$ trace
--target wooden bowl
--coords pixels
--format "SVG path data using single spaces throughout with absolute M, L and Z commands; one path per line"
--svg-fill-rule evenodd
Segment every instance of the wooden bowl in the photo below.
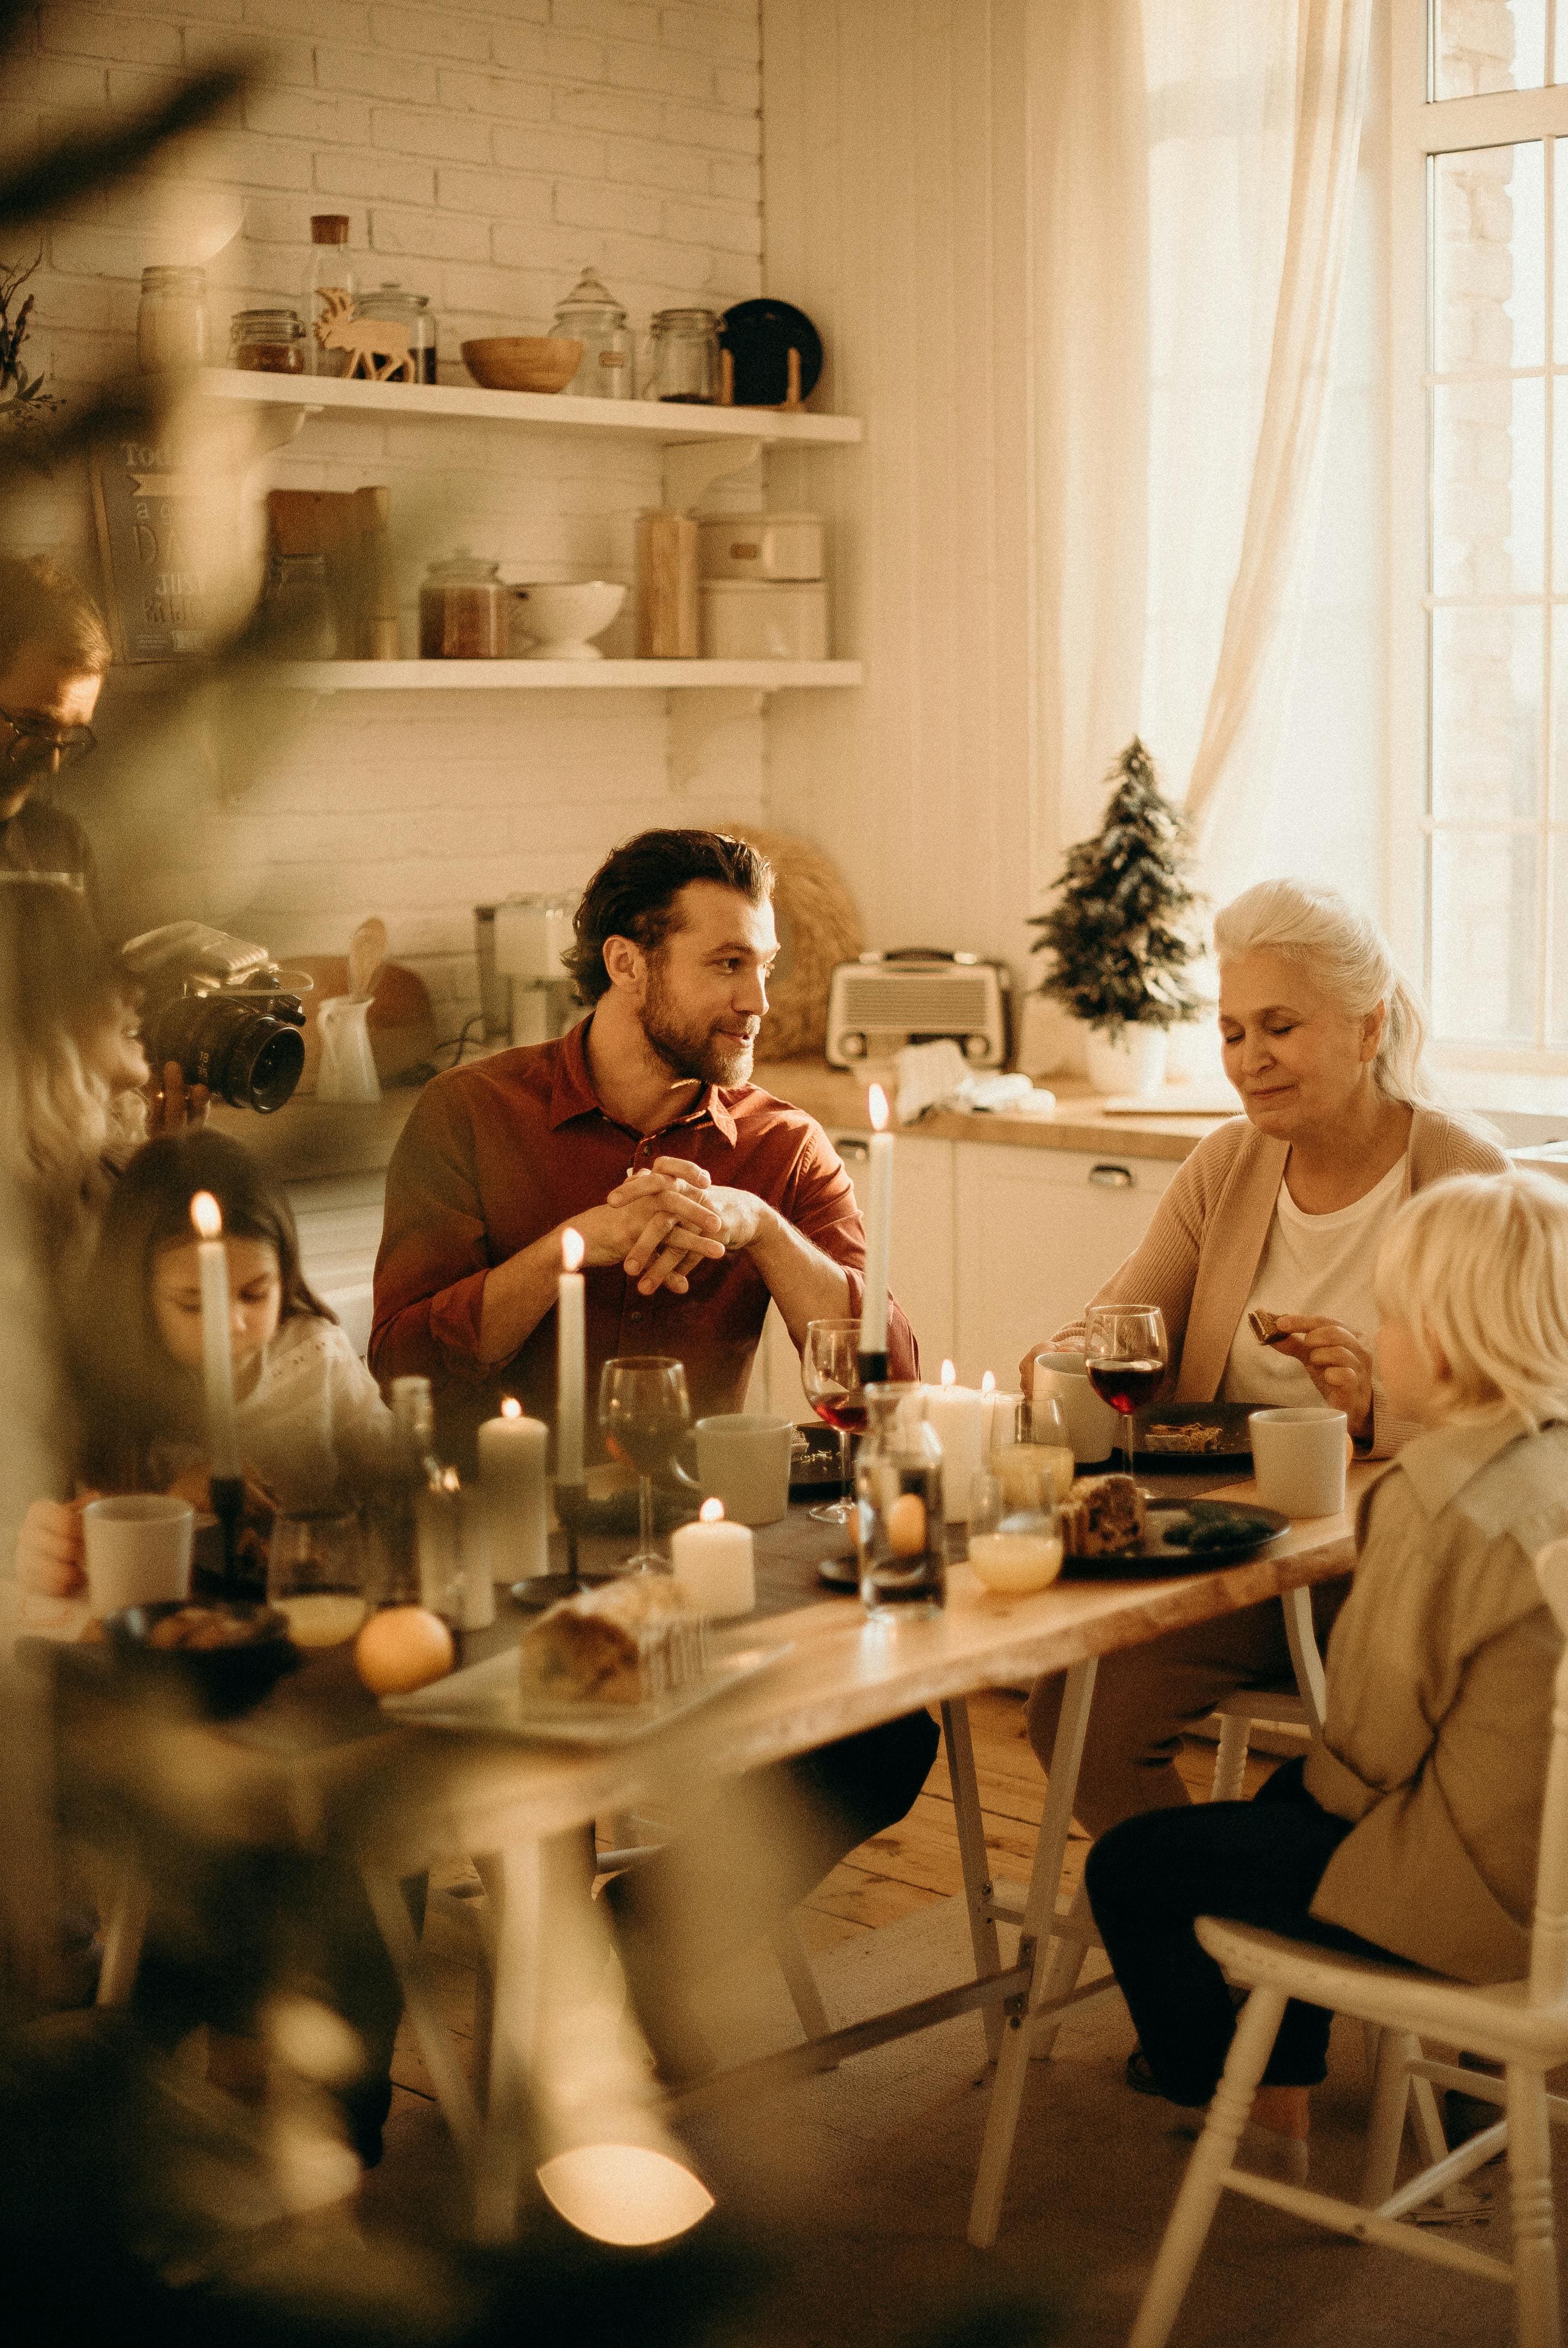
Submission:
M 583 344 L 577 338 L 511 336 L 465 341 L 460 346 L 463 362 L 478 385 L 491 389 L 552 394 L 561 392 L 574 376 L 583 357 Z

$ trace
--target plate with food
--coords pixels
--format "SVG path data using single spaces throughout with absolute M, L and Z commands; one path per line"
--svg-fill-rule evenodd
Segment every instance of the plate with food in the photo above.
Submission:
M 1161 1473 L 1191 1467 L 1207 1469 L 1250 1468 L 1252 1456 L 1249 1418 L 1256 1405 L 1210 1402 L 1151 1404 L 1135 1416 L 1134 1465 L 1146 1473 Z
M 788 1643 L 765 1644 L 743 1626 L 717 1632 L 686 1605 L 673 1581 L 660 1574 L 635 1574 L 560 1601 L 529 1626 L 518 1646 L 407 1694 L 383 1697 L 383 1709 L 402 1720 L 486 1735 L 603 1746 L 618 1745 L 645 1735 L 756 1676 L 790 1651 Z
M 1060 1507 L 1064 1547 L 1062 1579 L 1141 1579 L 1215 1570 L 1261 1552 L 1289 1528 L 1289 1518 L 1253 1504 L 1195 1498 L 1190 1501 L 1149 1498 L 1129 1476 L 1110 1475 L 1078 1480 Z

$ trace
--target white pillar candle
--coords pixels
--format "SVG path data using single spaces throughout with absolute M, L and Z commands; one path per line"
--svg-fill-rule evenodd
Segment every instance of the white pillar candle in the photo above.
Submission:
M 926 1387 L 926 1419 L 941 1444 L 944 1457 L 944 1514 L 948 1522 L 968 1523 L 972 1479 L 983 1462 L 985 1437 L 989 1420 L 989 1398 L 957 1384 L 953 1363 L 943 1362 L 941 1385 Z
M 483 1422 L 477 1434 L 480 1487 L 480 1544 L 490 1581 L 506 1583 L 545 1575 L 549 1572 L 547 1519 L 549 1429 L 544 1422 L 523 1416 L 521 1403 L 510 1396 L 501 1401 L 500 1416 Z
M 558 1285 L 556 1481 L 566 1486 L 582 1485 L 584 1476 L 583 1430 L 585 1362 L 584 1312 L 584 1282 L 580 1269 L 586 1245 L 577 1230 L 568 1227 L 562 1234 L 562 1270 Z
M 235 1415 L 232 1366 L 232 1306 L 226 1251 L 220 1208 L 212 1194 L 202 1190 L 191 1198 L 191 1219 L 199 1235 L 198 1253 L 201 1313 L 204 1387 L 209 1473 L 215 1478 L 234 1478 L 242 1473 Z
M 864 1297 L 861 1309 L 859 1350 L 863 1354 L 887 1351 L 888 1303 L 892 1231 L 893 1135 L 886 1129 L 890 1111 L 882 1088 L 874 1083 L 868 1089 L 868 1111 L 873 1130 L 870 1141 L 865 1209 L 866 1252 Z
M 751 1529 L 726 1520 L 722 1500 L 705 1499 L 696 1522 L 677 1528 L 669 1538 L 674 1579 L 690 1603 L 706 1616 L 717 1618 L 742 1615 L 755 1608 L 755 1546 Z

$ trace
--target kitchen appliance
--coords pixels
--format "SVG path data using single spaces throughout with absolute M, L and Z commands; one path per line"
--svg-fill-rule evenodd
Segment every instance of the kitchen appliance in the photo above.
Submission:
M 779 581 L 757 579 L 703 580 L 699 589 L 702 654 L 709 659 L 817 662 L 828 659 L 827 587 L 823 581 Z
M 830 1065 L 849 1068 L 868 1060 L 889 1060 L 908 1045 L 947 1036 L 956 1042 L 972 1068 L 1004 1066 L 1008 1052 L 1011 976 L 1005 965 L 985 961 L 974 953 L 913 948 L 885 953 L 871 952 L 834 967 L 830 986 L 826 1056 Z
M 823 527 L 821 518 L 813 512 L 750 512 L 699 516 L 700 570 L 705 580 L 814 582 L 823 578 Z
M 627 400 L 634 396 L 634 341 L 624 309 L 614 299 L 593 269 L 588 267 L 555 313 L 552 330 L 557 337 L 578 339 L 582 345 L 582 360 L 567 388 L 573 396 Z
M 511 1038 L 513 1045 L 542 1043 L 562 1035 L 578 1014 L 573 982 L 563 969 L 562 957 L 574 943 L 573 919 L 578 900 L 567 895 L 520 894 L 500 901 L 494 908 L 495 973 L 511 983 Z

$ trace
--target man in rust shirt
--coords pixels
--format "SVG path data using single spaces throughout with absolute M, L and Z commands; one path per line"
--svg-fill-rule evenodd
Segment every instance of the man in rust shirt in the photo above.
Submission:
M 554 1418 L 555 1301 L 563 1230 L 573 1225 L 585 1241 L 589 1412 L 603 1362 L 619 1354 L 668 1354 L 685 1363 L 695 1416 L 739 1409 L 770 1300 L 799 1348 L 810 1319 L 860 1314 L 865 1237 L 847 1173 L 817 1122 L 748 1081 L 777 944 L 768 863 L 747 844 L 707 831 L 656 830 L 618 848 L 587 885 L 570 966 L 592 1015 L 562 1039 L 454 1069 L 428 1085 L 390 1163 L 369 1359 L 378 1379 L 419 1373 L 433 1380 L 447 1439 L 468 1452 L 473 1428 L 510 1393 L 543 1419 Z M 762 1848 L 771 1838 L 704 1830 L 612 1886 L 612 1903 L 639 2010 L 667 2072 L 700 2069 L 704 2055 L 675 1987 L 676 1977 L 719 1946 L 721 1920 L 792 1904 L 846 1852 L 903 1816 L 920 1791 L 935 1749 L 935 1725 L 922 1712 L 805 1756 L 779 1773 L 798 1797 L 789 1850 Z M 917 1375 L 917 1353 L 906 1319 L 889 1303 L 889 1364 L 894 1378 Z M 713 1882 L 702 1852 L 727 1848 L 725 1881 Z

